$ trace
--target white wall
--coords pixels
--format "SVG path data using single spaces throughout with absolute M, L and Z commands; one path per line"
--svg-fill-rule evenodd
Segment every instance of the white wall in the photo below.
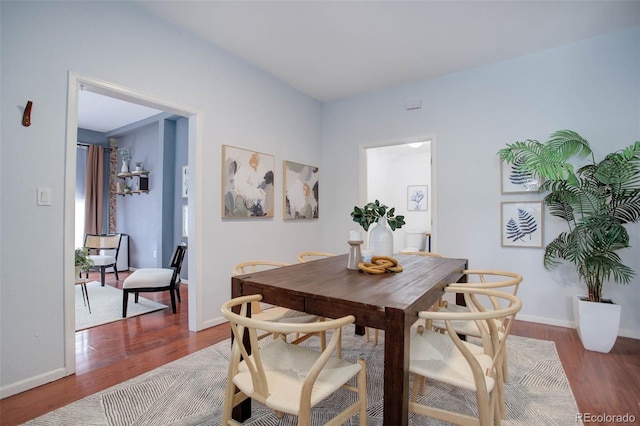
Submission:
M 567 271 L 546 272 L 542 264 L 543 249 L 504 248 L 500 247 L 500 201 L 541 200 L 538 194 L 501 195 L 499 161 L 495 153 L 507 143 L 529 138 L 544 140 L 554 131 L 564 129 L 576 130 L 590 141 L 598 159 L 610 151 L 624 148 L 640 138 L 640 26 L 630 30 L 578 43 L 494 65 L 336 101 L 326 104 L 323 110 L 323 161 L 325 176 L 330 175 L 324 185 L 333 195 L 325 211 L 332 226 L 324 230 L 324 242 L 327 250 L 338 250 L 353 224 L 349 215 L 354 205 L 362 203 L 363 191 L 354 183 L 362 181 L 361 170 L 353 166 L 360 161 L 360 146 L 386 143 L 428 135 L 435 136 L 434 169 L 437 192 L 435 237 L 438 252 L 446 256 L 468 258 L 470 268 L 505 269 L 524 274 L 524 283 L 520 288 L 525 307 L 518 318 L 572 327 L 571 296 L 584 290 L 581 285 L 557 283 Z M 605 294 L 622 305 L 621 335 L 640 337 L 640 277 L 636 276 L 630 286 L 612 284 L 605 286 Z M 621 253 L 626 263 L 640 273 L 640 224 L 629 226 L 633 251 Z M 546 216 L 544 242 L 550 242 L 562 228 L 560 224 Z M 416 111 L 405 111 L 404 106 L 406 99 L 423 99 L 423 109 Z
M 64 295 L 64 240 L 66 219 L 64 215 L 65 191 L 67 92 L 69 71 L 113 83 L 170 103 L 189 107 L 201 114 L 201 200 L 197 203 L 203 220 L 197 231 L 202 249 L 198 255 L 206 264 L 198 278 L 203 285 L 201 320 L 208 325 L 220 320 L 219 305 L 230 296 L 230 270 L 234 263 L 255 257 L 294 262 L 296 253 L 309 249 L 321 249 L 321 227 L 323 220 L 284 223 L 282 219 L 282 192 L 281 161 L 287 160 L 320 166 L 321 171 L 321 105 L 267 74 L 140 9 L 135 4 L 122 2 L 23 2 L 1 1 L 1 148 L 0 307 L 1 313 L 0 384 L 3 397 L 65 375 Z M 221 144 L 227 144 L 273 154 L 276 162 L 276 210 L 274 219 L 225 221 L 221 219 Z M 52 207 L 36 207 L 36 187 L 51 187 Z M 21 126 L 22 111 L 28 100 L 33 101 L 32 126 Z

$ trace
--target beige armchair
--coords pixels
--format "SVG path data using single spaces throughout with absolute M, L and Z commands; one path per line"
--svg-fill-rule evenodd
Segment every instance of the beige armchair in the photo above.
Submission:
M 119 280 L 117 266 L 117 259 L 120 246 L 121 234 L 104 234 L 100 235 L 94 234 L 85 234 L 84 247 L 89 249 L 89 253 L 88 258 L 93 261 L 93 265 L 88 269 L 99 269 L 101 274 L 101 285 L 105 286 L 105 273 L 107 268 L 113 267 L 116 280 Z M 88 279 L 88 270 L 85 275 Z

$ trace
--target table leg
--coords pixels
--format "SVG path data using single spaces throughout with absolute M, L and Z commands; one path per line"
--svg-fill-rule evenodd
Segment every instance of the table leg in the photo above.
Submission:
M 248 398 L 233 408 L 232 413 L 232 419 L 241 422 L 245 421 L 251 417 L 251 400 L 252 399 Z M 234 298 L 242 296 L 242 286 L 240 280 L 232 277 L 232 298 Z M 245 333 L 244 337 L 246 341 L 245 347 L 247 347 L 250 354 L 250 346 L 248 343 L 249 335 Z M 233 342 L 233 333 L 231 333 L 232 340 Z M 249 311 L 251 308 L 249 305 Z
M 398 309 L 386 308 L 386 314 L 384 370 L 384 403 L 383 424 L 397 426 L 408 424 L 409 378 L 409 355 L 410 331 L 412 323 L 406 316 L 404 311 Z

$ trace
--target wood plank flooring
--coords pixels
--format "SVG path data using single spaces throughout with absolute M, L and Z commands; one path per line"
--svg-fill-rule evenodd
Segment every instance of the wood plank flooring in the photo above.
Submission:
M 226 324 L 204 330 L 197 333 L 188 331 L 187 288 L 181 286 L 182 301 L 175 316 L 168 309 L 93 328 L 76 333 L 76 374 L 19 394 L 0 400 L 0 424 L 4 426 L 17 425 L 126 380 L 216 343 L 229 337 L 230 331 Z M 635 416 L 636 422 L 640 422 L 640 340 L 624 338 L 618 338 L 613 350 L 608 354 L 584 351 L 575 330 L 520 321 L 515 322 L 512 334 L 534 338 L 554 341 L 581 413 L 589 413 L 593 416 L 605 414 L 611 415 L 628 414 Z M 147 298 L 170 305 L 168 292 L 144 294 Z M 107 275 L 107 283 L 119 288 L 128 273 L 119 273 L 121 281 L 117 282 L 111 273 Z M 610 425 L 615 423 L 589 422 L 588 425 Z

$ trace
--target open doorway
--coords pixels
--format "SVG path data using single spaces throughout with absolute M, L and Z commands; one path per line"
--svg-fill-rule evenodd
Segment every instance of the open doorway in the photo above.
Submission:
M 393 253 L 403 250 L 426 251 L 433 247 L 434 195 L 434 181 L 432 177 L 432 151 L 433 143 L 432 138 L 404 143 L 404 142 L 380 146 L 365 147 L 366 165 L 366 202 L 378 200 L 390 207 L 395 207 L 395 215 L 405 215 L 406 225 L 394 232 L 394 242 Z
M 195 248 L 197 244 L 197 198 L 195 197 L 198 172 L 197 161 L 188 162 L 189 158 L 194 158 L 201 142 L 198 136 L 198 120 L 199 116 L 197 112 L 168 102 L 159 100 L 123 87 L 70 72 L 69 74 L 67 134 L 67 157 L 65 175 L 65 266 L 65 277 L 71 277 L 73 273 L 72 255 L 76 246 L 75 207 L 75 199 L 77 140 L 79 97 L 81 88 L 106 97 L 143 106 L 186 118 L 188 133 L 188 147 L 186 160 L 190 170 L 190 192 L 186 199 L 189 203 L 188 213 L 191 219 L 181 219 L 189 226 L 190 244 L 194 249 L 188 251 L 189 255 L 185 263 L 191 266 L 189 281 L 188 301 L 189 311 L 189 330 L 194 331 L 201 329 L 202 325 L 197 323 L 198 314 L 197 297 L 200 285 L 195 267 L 197 255 Z M 73 288 L 65 288 L 65 368 L 68 374 L 75 373 L 75 296 Z

